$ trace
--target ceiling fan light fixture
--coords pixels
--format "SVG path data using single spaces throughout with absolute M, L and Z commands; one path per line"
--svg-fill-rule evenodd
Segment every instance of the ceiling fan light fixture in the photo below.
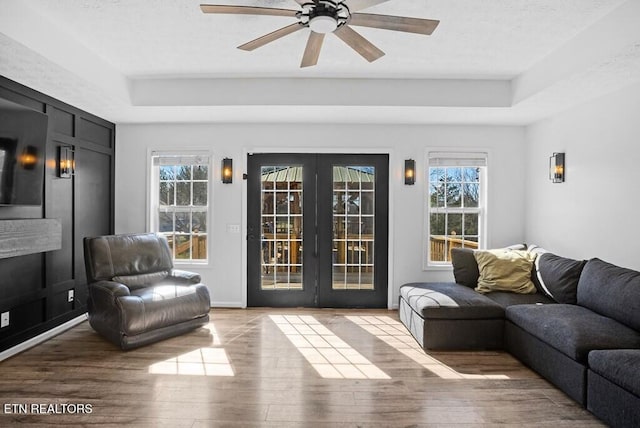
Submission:
M 294 0 L 299 6 L 299 10 L 268 7 L 200 4 L 203 13 L 220 14 L 257 15 L 278 16 L 296 18 L 295 22 L 237 47 L 248 52 L 300 30 L 310 28 L 310 32 L 300 67 L 316 66 L 326 33 L 333 33 L 367 61 L 373 62 L 386 54 L 357 32 L 351 26 L 365 27 L 426 35 L 431 35 L 441 21 L 438 20 L 366 13 L 352 13 L 349 7 L 345 1 L 350 2 L 355 12 L 386 2 L 388 0 Z
M 309 24 L 310 29 L 315 32 L 323 34 L 330 33 L 336 30 L 338 26 L 337 20 L 330 16 L 319 15 L 314 17 L 310 19 Z

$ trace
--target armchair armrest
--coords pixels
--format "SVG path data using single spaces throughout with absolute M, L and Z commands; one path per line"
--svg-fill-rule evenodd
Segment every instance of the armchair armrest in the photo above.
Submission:
M 168 278 L 172 278 L 180 282 L 184 282 L 188 284 L 197 284 L 201 282 L 201 278 L 200 274 L 192 272 L 176 269 L 172 269 L 169 273 Z
M 89 317 L 89 322 L 94 329 L 115 343 L 119 343 L 121 338 L 122 326 L 121 306 L 118 302 L 120 298 L 130 296 L 130 291 L 127 286 L 119 282 L 104 280 L 88 283 L 89 296 L 87 302 Z
M 103 280 L 92 283 L 89 285 L 90 289 L 98 294 L 104 295 L 113 298 L 130 295 L 130 291 L 128 287 L 123 284 L 118 282 L 110 281 Z

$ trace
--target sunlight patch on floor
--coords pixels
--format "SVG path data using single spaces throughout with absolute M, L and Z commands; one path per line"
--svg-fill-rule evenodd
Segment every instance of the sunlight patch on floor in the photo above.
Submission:
M 212 322 L 209 322 L 209 323 L 201 327 L 204 329 L 209 331 L 212 337 L 212 344 L 218 346 L 222 345 L 221 337 L 215 328 L 215 327 Z
M 233 370 L 226 352 L 223 348 L 207 348 L 198 349 L 164 361 L 153 364 L 149 367 L 149 373 L 154 374 L 181 375 L 208 376 L 234 376 Z
M 271 319 L 319 374 L 322 378 L 351 379 L 390 379 L 390 377 L 318 321 L 313 316 L 281 315 L 270 315 Z
M 401 323 L 387 316 L 346 316 L 346 318 L 395 349 L 438 376 L 444 379 L 509 379 L 508 376 L 501 374 L 492 375 L 476 374 L 465 374 L 459 372 L 427 354 L 425 352 Z

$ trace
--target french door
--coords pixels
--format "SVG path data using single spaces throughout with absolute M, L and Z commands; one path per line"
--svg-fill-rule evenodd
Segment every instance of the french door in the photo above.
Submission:
M 248 156 L 247 248 L 248 262 L 248 306 L 361 307 L 387 307 L 388 233 L 388 155 L 306 154 L 253 154 Z

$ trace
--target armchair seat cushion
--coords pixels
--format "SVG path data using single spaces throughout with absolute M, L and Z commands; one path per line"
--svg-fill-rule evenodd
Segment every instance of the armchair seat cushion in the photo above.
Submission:
M 132 290 L 130 296 L 123 296 L 117 300 L 122 309 L 122 332 L 127 335 L 135 335 L 160 328 L 192 320 L 201 317 L 203 313 L 208 313 L 210 305 L 208 293 L 203 283 L 191 286 L 169 285 L 160 285 Z M 127 316 L 127 314 L 135 314 L 135 316 Z

